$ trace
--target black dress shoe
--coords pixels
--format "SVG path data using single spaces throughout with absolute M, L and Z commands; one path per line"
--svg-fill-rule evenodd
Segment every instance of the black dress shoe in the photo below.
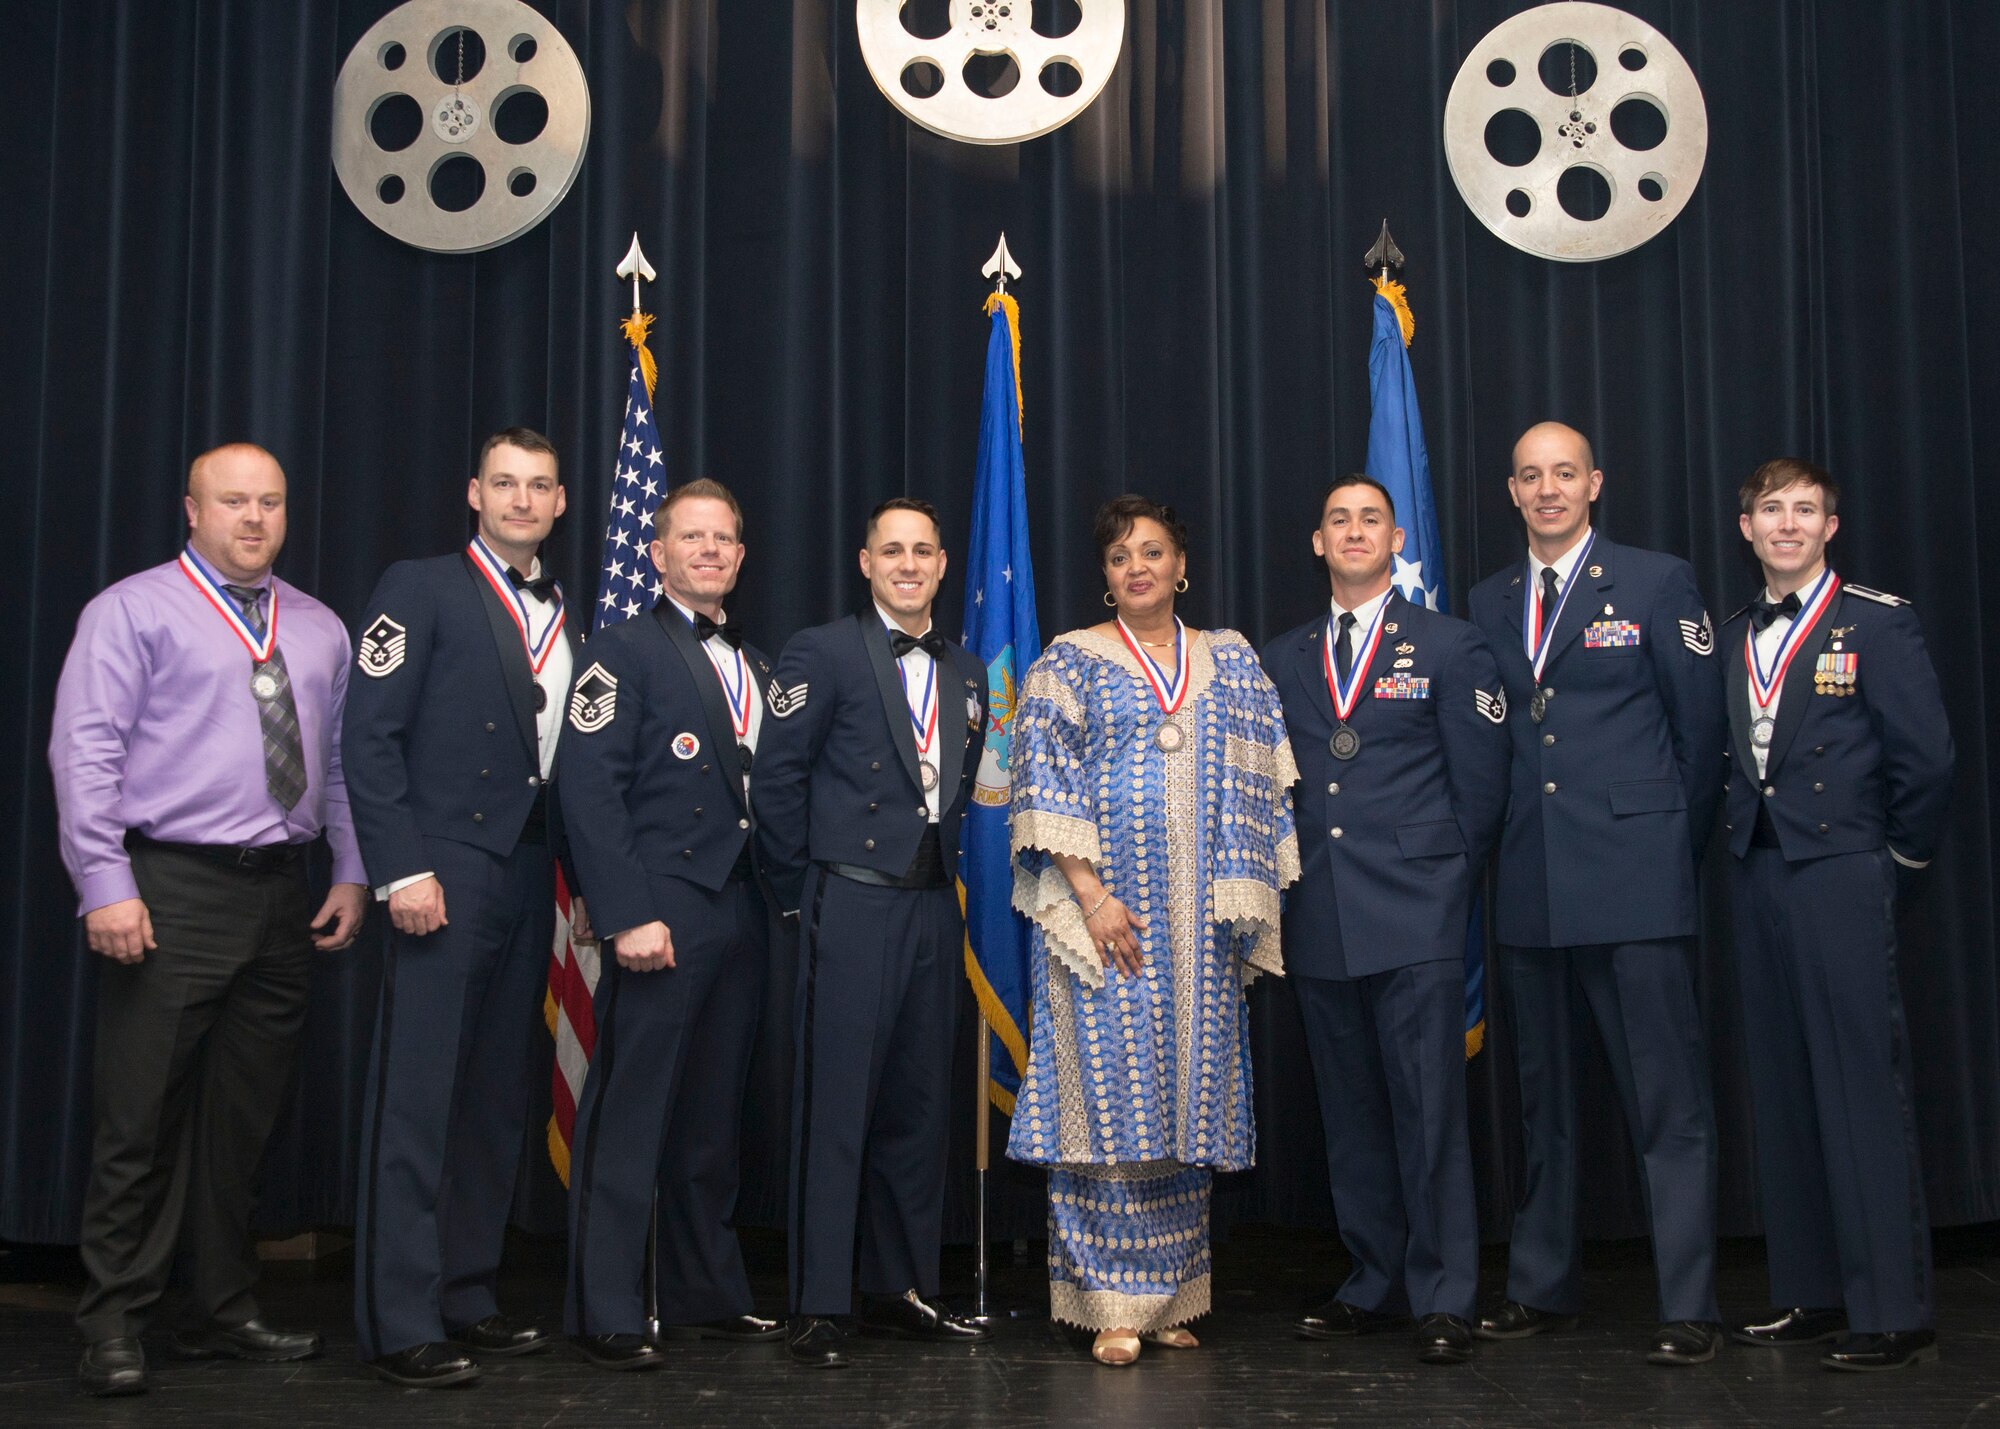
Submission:
M 1464 1318 L 1446 1313 L 1432 1313 L 1421 1318 L 1417 1329 L 1416 1338 L 1419 1361 L 1428 1364 L 1462 1364 L 1472 1359 L 1474 1347 L 1472 1328 Z
M 913 1290 L 899 1296 L 865 1295 L 859 1319 L 862 1334 L 935 1342 L 975 1342 L 989 1339 L 990 1331 L 984 1326 L 948 1313 L 941 1308 L 924 1302 Z
M 147 1386 L 143 1349 L 138 1338 L 126 1336 L 97 1341 L 86 1346 L 78 1369 L 79 1385 L 84 1393 L 99 1397 L 134 1395 L 146 1392 Z
M 281 1331 L 265 1325 L 259 1320 L 253 1319 L 235 1326 L 212 1326 L 199 1331 L 176 1331 L 171 1338 L 176 1354 L 188 1359 L 228 1358 L 267 1363 L 289 1362 L 317 1357 L 323 1349 L 320 1335 L 314 1331 Z
M 1572 1328 L 1577 1324 L 1577 1316 L 1548 1312 L 1508 1299 L 1495 1311 L 1480 1318 L 1474 1333 L 1478 1339 L 1498 1341 L 1522 1339 L 1548 1332 Z
M 449 1332 L 449 1339 L 484 1356 L 511 1357 L 533 1354 L 547 1349 L 554 1343 L 553 1336 L 528 1320 L 496 1313 L 468 1326 Z
M 1939 1358 L 1933 1329 L 1919 1330 L 1853 1334 L 1844 1339 L 1820 1359 L 1822 1365 L 1833 1370 L 1868 1372 L 1899 1369 Z
M 777 1321 L 746 1314 L 713 1321 L 660 1327 L 660 1339 L 673 1341 L 718 1340 L 740 1343 L 763 1343 L 774 1342 L 785 1337 L 785 1327 Z
M 1317 1340 L 1370 1334 L 1402 1327 L 1409 1323 L 1409 1315 L 1360 1308 L 1335 1297 L 1298 1318 L 1294 1323 L 1294 1330 L 1299 1337 Z
M 1722 1341 L 1721 1327 L 1714 1323 L 1691 1321 L 1679 1321 L 1662 1324 L 1657 1330 L 1645 1356 L 1649 1363 L 1670 1366 L 1688 1366 L 1707 1362 L 1714 1358 Z
M 831 1369 L 846 1367 L 849 1362 L 844 1352 L 845 1334 L 833 1320 L 822 1317 L 794 1317 L 789 1325 L 788 1352 L 793 1362 L 804 1366 Z
M 1840 1309 L 1791 1308 L 1784 1311 L 1767 1323 L 1742 1326 L 1731 1330 L 1731 1338 L 1742 1344 L 1777 1348 L 1820 1343 L 1839 1339 L 1847 1330 L 1846 1313 Z
M 596 1335 L 570 1335 L 570 1341 L 587 1360 L 600 1367 L 618 1371 L 643 1371 L 657 1369 L 665 1363 L 665 1357 L 655 1342 L 646 1335 L 621 1333 Z
M 411 1347 L 367 1361 L 369 1366 L 381 1379 L 396 1385 L 418 1388 L 440 1388 L 472 1382 L 479 1377 L 479 1367 L 471 1358 L 448 1343 L 428 1343 Z

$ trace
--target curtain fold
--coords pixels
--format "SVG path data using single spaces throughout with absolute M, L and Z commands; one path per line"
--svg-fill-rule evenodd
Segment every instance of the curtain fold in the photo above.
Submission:
M 873 87 L 846 0 L 542 0 L 587 67 L 594 107 L 587 164 L 559 210 L 525 237 L 473 257 L 427 255 L 379 232 L 351 206 L 332 172 L 331 85 L 348 51 L 390 1 L 56 0 L 16 16 L 1 181 L 15 208 L 0 229 L 0 412 L 16 443 L 4 482 L 23 525 L 5 579 L 18 675 L 0 695 L 0 747 L 15 800 L 0 837 L 0 1239 L 72 1240 L 86 1171 L 95 975 L 57 854 L 46 752 L 54 684 L 79 610 L 102 586 L 177 551 L 185 463 L 201 447 L 243 437 L 271 447 L 291 475 L 292 528 L 280 570 L 353 621 L 382 566 L 465 539 L 464 478 L 485 432 L 523 421 L 557 440 L 571 502 L 547 555 L 578 601 L 592 595 L 624 382 L 625 285 L 611 272 L 636 229 L 660 276 L 649 288 L 668 478 L 718 477 L 745 502 L 747 561 L 733 612 L 768 647 L 863 600 L 854 554 L 866 510 L 900 491 L 934 499 L 959 558 L 970 510 L 985 327 L 979 269 L 1003 229 L 1020 264 L 1026 452 L 1043 627 L 1054 633 L 1101 613 L 1088 521 L 1097 502 L 1131 488 L 1176 504 L 1193 529 L 1185 618 L 1267 639 L 1326 598 L 1307 540 L 1318 491 L 1364 453 L 1371 299 L 1361 259 L 1386 216 L 1408 256 L 1418 375 L 1452 598 L 1523 550 L 1503 483 L 1513 437 L 1544 416 L 1582 426 L 1608 475 L 1597 523 L 1615 539 L 1688 555 L 1718 623 L 1754 589 L 1733 492 L 1757 461 L 1787 452 L 1825 461 L 1845 487 L 1834 561 L 1844 576 L 1915 600 L 1948 700 L 1961 762 L 1949 833 L 1901 938 L 1930 1208 L 1940 1225 L 2000 1218 L 2000 998 L 1994 966 L 2000 828 L 1992 798 L 2000 640 L 2000 504 L 1985 493 L 2000 434 L 2000 140 L 1985 100 L 2000 11 L 1976 0 L 1775 0 L 1766 6 L 1627 0 L 1680 47 L 1705 89 L 1711 140 L 1699 191 L 1660 238 L 1607 263 L 1554 265 L 1502 244 L 1459 201 L 1439 139 L 1443 104 L 1464 54 L 1518 2 L 1132 0 L 1119 71 L 1074 124 L 1023 146 L 960 146 L 904 121 Z M 379 975 L 381 920 L 317 970 L 303 1069 L 267 1164 L 262 1221 L 273 1230 L 351 1218 L 359 1092 Z M 1260 1156 L 1257 1170 L 1218 1182 L 1219 1214 L 1307 1225 L 1331 1220 L 1314 1092 L 1291 992 L 1267 978 L 1254 990 Z M 1723 1232 L 1758 1230 L 1747 1093 L 1720 851 L 1710 852 L 1700 970 L 1721 1121 Z M 1521 1176 L 1505 957 L 1489 959 L 1489 1049 L 1469 1066 L 1482 1225 L 1504 1236 Z M 745 1124 L 747 1222 L 782 1220 L 789 1061 L 782 955 Z M 1584 1075 L 1589 1234 L 1642 1234 L 1641 1194 L 1603 1068 Z M 970 1232 L 973 1007 L 964 999 L 949 1228 Z M 1042 1233 L 1040 1178 L 1003 1163 L 994 1173 L 996 1235 Z M 536 1134 L 516 1215 L 554 1231 L 561 1202 Z M 955 627 L 958 580 L 947 577 L 941 625 Z

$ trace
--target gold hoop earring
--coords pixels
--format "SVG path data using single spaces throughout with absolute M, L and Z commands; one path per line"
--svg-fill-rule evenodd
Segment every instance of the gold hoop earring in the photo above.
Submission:
M 1183 594 L 1187 592 L 1189 588 L 1189 582 L 1184 576 L 1178 580 L 1174 588 L 1176 592 Z
M 1112 608 L 1116 608 L 1117 602 L 1113 594 L 1108 590 L 1104 592 L 1102 599 L 1106 607 Z

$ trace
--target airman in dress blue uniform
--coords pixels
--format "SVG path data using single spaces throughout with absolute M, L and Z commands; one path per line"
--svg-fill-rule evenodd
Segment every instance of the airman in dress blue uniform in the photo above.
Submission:
M 1532 426 L 1515 445 L 1509 491 L 1526 524 L 1530 555 L 1474 588 L 1469 612 L 1498 655 L 1513 746 L 1512 793 L 1496 871 L 1496 933 L 1521 1089 L 1527 1186 L 1513 1225 L 1507 1300 L 1477 1328 L 1482 1339 L 1516 1339 L 1571 1322 L 1581 1308 L 1574 996 L 1580 990 L 1600 1032 L 1644 1177 L 1660 1291 L 1661 1322 L 1646 1355 L 1654 1364 L 1683 1365 L 1711 1360 L 1721 1340 L 1714 1290 L 1716 1143 L 1710 1077 L 1689 956 L 1698 924 L 1695 870 L 1716 809 L 1725 722 L 1713 630 L 1689 565 L 1675 557 L 1611 543 L 1592 529 L 1589 512 L 1604 480 L 1581 433 L 1554 422 Z
M 772 707 L 752 793 L 759 843 L 781 911 L 800 917 L 791 1225 L 792 1357 L 796 1363 L 831 1368 L 845 1363 L 838 1317 L 851 1308 L 858 1226 L 863 1331 L 935 1340 L 983 1339 L 986 1330 L 935 1307 L 946 1162 L 948 1085 L 964 934 L 954 883 L 960 824 L 983 748 L 986 677 L 978 660 L 931 628 L 931 608 L 946 562 L 934 511 L 924 502 L 895 497 L 872 513 L 860 562 L 874 600 L 857 615 L 798 633 L 782 653 L 769 693 Z
M 1741 489 L 1741 528 L 1761 564 L 1765 592 L 1726 623 L 1721 634 L 1730 727 L 1725 810 L 1737 963 L 1745 1021 L 1774 1318 L 1734 1332 L 1745 1343 L 1783 1347 L 1837 1340 L 1821 1362 L 1840 1370 L 1891 1370 L 1936 1357 L 1929 1229 L 1911 1093 L 1908 1038 L 1898 977 L 1894 907 L 1898 886 L 1933 858 L 1949 797 L 1955 751 L 1939 688 L 1915 613 L 1905 600 L 1841 581 L 1825 563 L 1826 544 L 1839 528 L 1837 486 L 1821 467 L 1792 457 L 1761 465 Z
M 1302 777 L 1296 794 L 1303 875 L 1287 898 L 1283 930 L 1287 972 L 1304 1017 L 1326 1134 L 1327 1162 L 1339 1227 L 1355 1267 L 1336 1295 L 1297 1324 L 1305 1338 L 1364 1333 L 1416 1316 L 1419 1359 L 1448 1365 L 1470 1358 L 1479 1245 L 1464 1077 L 1464 959 L 1472 897 L 1505 815 L 1510 755 L 1506 696 L 1491 647 L 1475 627 L 1407 600 L 1390 585 L 1391 558 L 1404 545 L 1391 498 L 1379 483 L 1359 475 L 1339 478 L 1325 496 L 1312 545 L 1329 569 L 1332 609 L 1270 643 L 1262 660 L 1278 689 Z
M 364 1099 L 356 1232 L 356 1314 L 359 1355 L 390 1383 L 424 1388 L 463 1382 L 480 1373 L 471 1353 L 506 1356 L 546 1349 L 551 1337 L 530 1322 L 499 1314 L 494 1288 L 525 1130 L 534 1044 L 553 933 L 553 869 L 561 832 L 549 785 L 576 657 L 559 586 L 543 573 L 535 552 L 565 505 L 554 449 L 537 433 L 514 427 L 489 438 L 467 491 L 479 532 L 464 552 L 390 566 L 369 601 L 343 726 L 343 761 L 363 862 L 392 919 Z M 585 937 L 587 916 L 571 913 Z
M 613 931 L 592 1004 L 597 1042 L 578 1108 L 570 1181 L 570 1266 L 564 1317 L 574 1344 L 596 1364 L 622 1370 L 654 1368 L 663 1358 L 649 1331 L 643 1286 L 651 1208 L 658 1208 L 657 1287 L 661 1336 L 670 1339 L 777 1340 L 779 1323 L 756 1317 L 732 1218 L 739 1182 L 740 1119 L 770 960 L 769 911 L 755 868 L 748 788 L 759 740 L 768 723 L 769 662 L 723 613 L 744 559 L 741 508 L 725 486 L 700 478 L 672 489 L 655 515 L 650 553 L 666 593 L 651 612 L 607 627 L 594 636 L 570 702 L 559 772 L 572 856 L 600 929 Z

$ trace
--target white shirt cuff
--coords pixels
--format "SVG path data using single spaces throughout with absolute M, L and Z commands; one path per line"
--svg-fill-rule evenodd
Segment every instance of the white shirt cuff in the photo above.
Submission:
M 397 891 L 435 876 L 433 872 L 427 871 L 418 874 L 405 877 L 374 889 L 375 901 L 385 901 Z

